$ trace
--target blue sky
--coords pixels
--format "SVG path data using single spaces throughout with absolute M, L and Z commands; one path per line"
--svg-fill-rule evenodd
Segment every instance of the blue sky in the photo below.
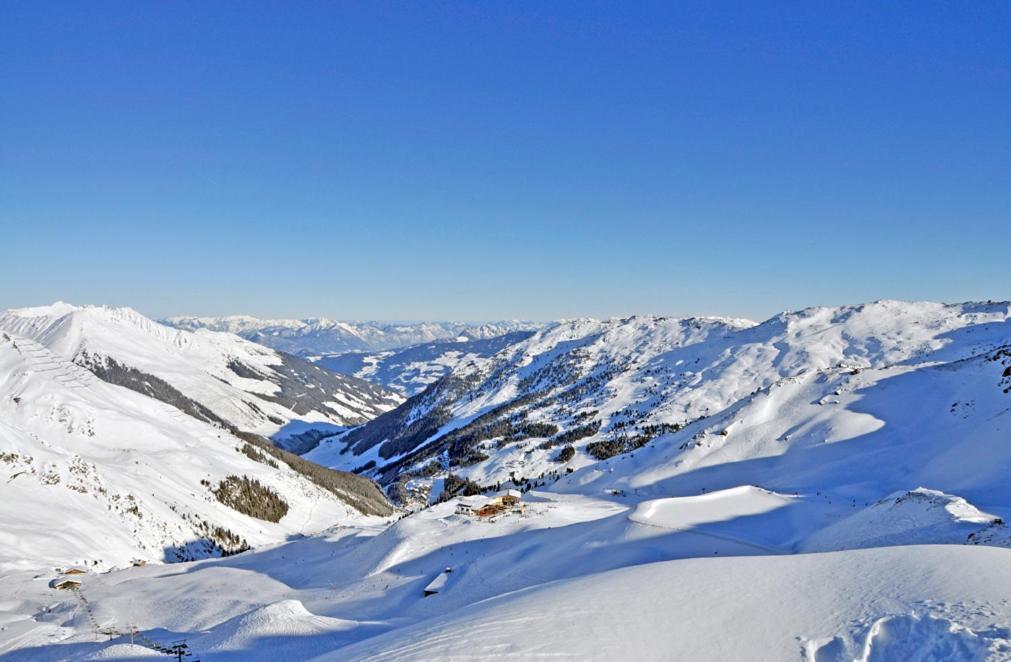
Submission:
M 0 30 L 0 308 L 56 300 L 129 305 L 154 316 L 179 313 L 394 319 L 552 318 L 640 313 L 741 315 L 760 319 L 783 309 L 891 298 L 953 300 L 1011 298 L 1011 38 L 1010 2 L 633 2 L 275 2 L 20 3 L 5 5 Z

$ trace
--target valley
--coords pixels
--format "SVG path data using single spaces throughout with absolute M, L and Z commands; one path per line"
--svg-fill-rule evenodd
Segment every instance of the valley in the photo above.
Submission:
M 923 659 L 1005 659 L 1011 655 L 1009 578 L 1011 493 L 1005 477 L 1011 464 L 1011 306 L 1007 303 L 882 302 L 784 313 L 764 322 L 725 318 L 567 319 L 487 341 L 441 341 L 386 350 L 358 377 L 326 372 L 327 361 L 297 364 L 224 331 L 177 331 L 130 317 L 128 326 L 102 335 L 73 308 L 2 313 L 4 500 L 23 505 L 5 511 L 0 655 L 11 660 L 134 659 L 158 653 L 128 637 L 131 627 L 152 642 L 183 641 L 201 659 L 375 659 L 607 657 L 841 660 L 895 659 L 912 651 Z M 48 585 L 75 564 L 86 568 L 69 594 Z M 364 404 L 371 393 L 380 398 L 355 421 L 327 403 Z M 481 509 L 481 504 L 511 488 L 520 500 L 514 507 Z M 183 373 L 188 347 L 217 348 L 199 350 L 204 374 Z M 292 380 L 329 398 L 286 397 Z M 245 401 L 282 420 L 237 415 Z M 382 387 L 363 381 L 385 370 Z M 123 377 L 133 369 L 161 380 Z M 126 313 L 95 309 L 113 322 Z M 297 421 L 303 446 L 287 433 Z M 95 628 L 117 634 L 96 640 Z

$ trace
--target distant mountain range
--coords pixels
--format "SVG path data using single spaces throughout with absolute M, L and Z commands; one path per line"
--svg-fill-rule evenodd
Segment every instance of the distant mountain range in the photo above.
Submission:
M 538 329 L 542 324 L 525 321 L 475 322 L 396 322 L 340 321 L 323 318 L 266 320 L 240 315 L 216 317 L 176 316 L 163 319 L 164 324 L 187 330 L 205 329 L 228 332 L 275 349 L 301 356 L 314 356 L 338 354 L 352 351 L 361 352 L 375 352 L 440 341 L 463 342 L 488 339 L 515 331 L 528 331 Z

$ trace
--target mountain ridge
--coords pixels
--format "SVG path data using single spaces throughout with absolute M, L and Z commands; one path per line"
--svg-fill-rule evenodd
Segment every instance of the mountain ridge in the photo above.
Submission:
M 5 331 L 0 332 L 0 465 L 8 476 L 0 485 L 3 502 L 0 566 L 10 568 L 44 564 L 52 566 L 83 565 L 97 569 L 128 565 L 133 561 L 174 561 L 217 556 L 285 539 L 293 533 L 318 531 L 336 522 L 368 522 L 393 513 L 382 494 L 361 477 L 331 473 L 350 492 L 345 496 L 328 488 L 267 443 L 253 442 L 133 390 L 105 382 L 29 338 Z M 244 502 L 225 497 L 225 486 L 245 482 L 256 498 Z M 261 496 L 282 506 L 280 518 L 262 510 Z
M 580 319 L 548 325 L 530 338 L 450 374 L 395 409 L 346 434 L 327 440 L 309 456 L 319 462 L 339 466 L 374 462 L 369 474 L 388 484 L 404 476 L 419 481 L 425 473 L 457 472 L 482 484 L 508 483 L 512 471 L 527 478 L 568 468 L 579 469 L 633 451 L 660 438 L 676 440 L 682 457 L 704 437 L 710 447 L 741 429 L 740 419 L 763 394 L 815 380 L 812 398 L 822 408 L 863 382 L 888 379 L 890 374 L 986 356 L 1011 341 L 1011 315 L 1007 302 L 945 304 L 886 300 L 853 306 L 808 308 L 779 314 L 759 324 L 734 319 L 638 317 L 597 320 Z M 565 445 L 574 445 L 575 459 L 558 463 L 556 453 Z M 770 452 L 791 443 L 763 439 L 759 445 Z M 838 426 L 862 418 L 843 411 Z M 778 416 L 773 405 L 766 405 L 765 418 Z M 440 467 L 426 468 L 435 459 Z
M 51 306 L 0 311 L 0 328 L 35 340 L 62 357 L 89 369 L 104 379 L 157 397 L 201 418 L 270 436 L 286 433 L 292 424 L 300 430 L 313 425 L 333 428 L 359 424 L 400 402 L 399 395 L 357 378 L 332 373 L 301 359 L 251 342 L 231 334 L 200 330 L 193 332 L 161 325 L 132 309 L 101 306 L 74 306 L 60 302 Z

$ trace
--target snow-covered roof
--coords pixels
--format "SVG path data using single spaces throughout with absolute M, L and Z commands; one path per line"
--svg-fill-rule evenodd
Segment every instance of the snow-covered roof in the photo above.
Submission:
M 429 592 L 438 592 L 445 587 L 449 577 L 448 572 L 442 572 L 434 578 L 429 584 L 425 586 L 424 591 Z
M 469 496 L 461 497 L 459 501 L 459 505 L 466 506 L 472 508 L 478 508 L 486 504 L 489 499 L 483 496 L 476 495 L 474 496 Z

